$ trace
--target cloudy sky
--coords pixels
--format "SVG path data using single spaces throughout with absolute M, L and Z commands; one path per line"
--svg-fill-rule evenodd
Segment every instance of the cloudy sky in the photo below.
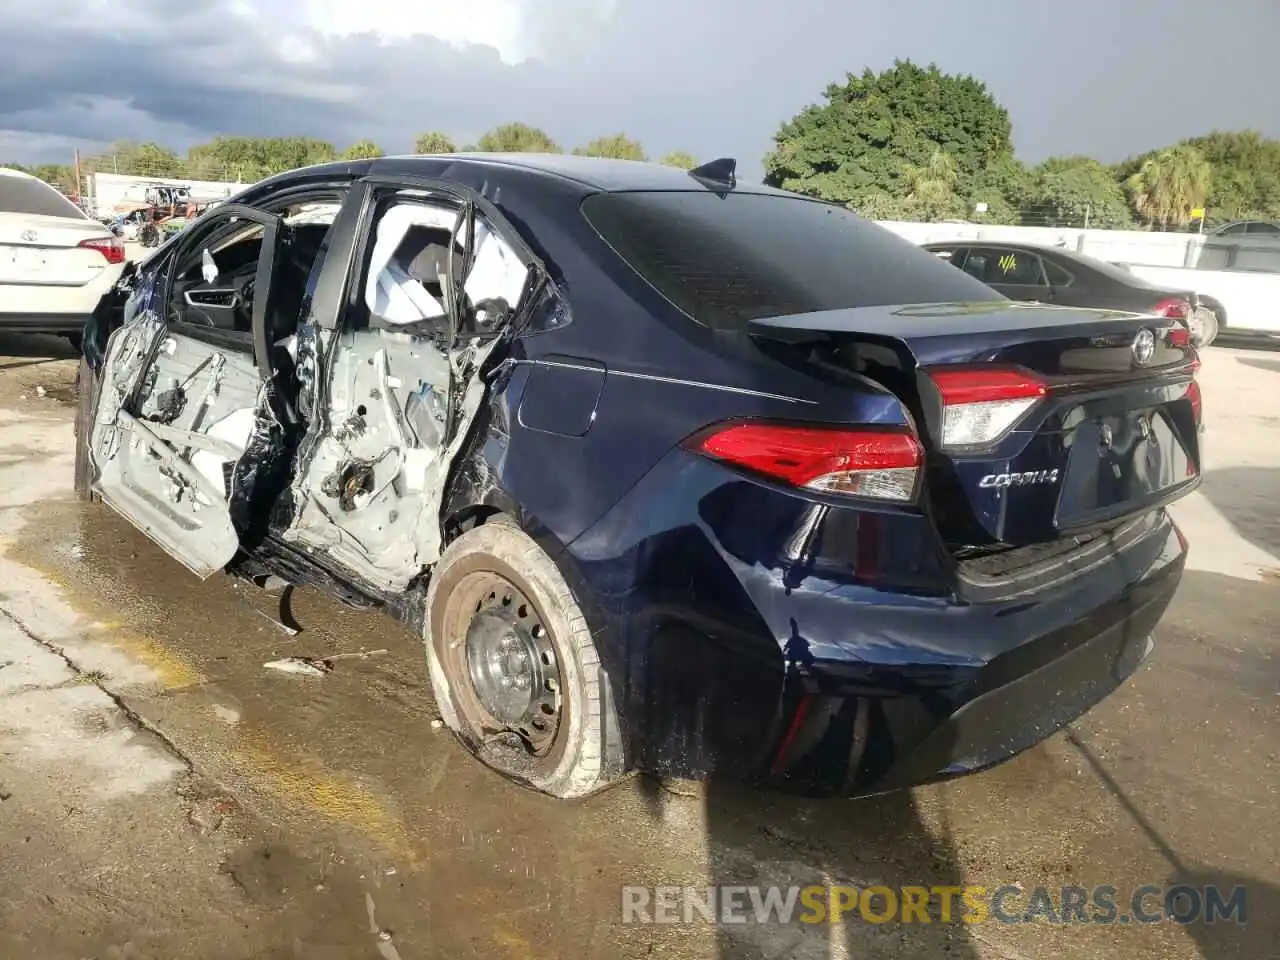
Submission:
M 683 148 L 704 159 L 731 154 L 754 173 L 778 126 L 848 71 L 885 68 L 896 56 L 979 77 L 1011 112 L 1017 153 L 1032 163 L 1054 153 L 1089 153 L 1106 162 L 1209 129 L 1255 128 L 1280 137 L 1280 0 L 987 0 L 959 4 L 949 0 L 773 0 L 282 0 L 0 0 L 0 160 L 68 162 L 72 149 L 117 139 L 154 140 L 178 148 L 222 134 L 315 136 L 340 145 L 369 136 L 390 152 L 408 152 L 415 132 L 440 128 L 462 143 L 509 119 L 541 126 L 567 148 L 618 129 L 642 140 L 651 155 Z

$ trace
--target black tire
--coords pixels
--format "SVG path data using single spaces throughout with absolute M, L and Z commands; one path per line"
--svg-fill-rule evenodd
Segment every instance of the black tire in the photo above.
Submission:
M 79 352 L 82 350 L 82 345 L 83 337 L 81 333 L 70 333 L 64 335 L 71 345 L 73 349 Z
M 443 720 L 470 752 L 491 768 L 514 781 L 558 798 L 583 797 L 617 782 L 626 770 L 611 689 L 585 618 L 558 567 L 531 538 L 506 518 L 497 518 L 464 533 L 449 545 L 433 570 L 426 602 L 426 648 L 432 685 Z M 515 617 L 518 613 L 534 622 L 528 630 L 518 623 L 505 629 L 514 644 L 518 635 L 541 638 L 543 656 L 553 648 L 555 663 L 544 669 L 537 655 L 527 659 L 538 670 L 554 670 L 554 711 L 554 731 L 540 750 L 525 734 L 534 735 L 526 720 L 499 721 L 485 703 L 475 678 L 477 651 L 488 641 L 474 639 L 494 618 Z M 544 715 L 531 707 L 534 726 Z M 510 588 L 504 607 L 503 584 Z M 513 723 L 525 731 L 515 734 Z M 545 689 L 535 681 L 533 690 Z
M 99 377 L 89 366 L 86 360 L 81 356 L 76 382 L 77 392 L 77 412 L 74 431 L 75 444 L 74 489 L 77 498 L 88 501 L 98 499 L 92 492 L 93 468 L 89 455 L 88 446 L 91 421 L 96 404 L 100 385 Z

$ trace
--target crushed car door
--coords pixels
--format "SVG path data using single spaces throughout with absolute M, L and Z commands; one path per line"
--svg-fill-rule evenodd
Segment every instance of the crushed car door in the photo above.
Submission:
M 478 214 L 474 201 L 440 192 L 386 189 L 377 194 L 364 225 L 363 270 L 355 269 L 347 309 L 323 359 L 311 431 L 303 444 L 293 485 L 294 517 L 283 538 L 317 551 L 381 591 L 402 590 L 439 555 L 441 501 L 450 466 L 484 397 L 483 364 L 520 316 L 540 268 L 513 230 L 491 209 Z
M 90 436 L 90 453 L 97 472 L 95 487 L 105 502 L 202 579 L 225 567 L 239 547 L 235 508 L 243 506 L 264 452 L 261 444 L 274 425 L 268 334 L 281 229 L 279 218 L 243 205 L 228 205 L 178 241 L 153 298 L 111 335 L 103 365 L 100 398 Z

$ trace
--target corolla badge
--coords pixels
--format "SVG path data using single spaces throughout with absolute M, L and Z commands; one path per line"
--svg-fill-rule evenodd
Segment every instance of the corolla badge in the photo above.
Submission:
M 1138 332 L 1132 345 L 1132 352 L 1137 365 L 1145 365 L 1151 362 L 1155 351 L 1155 337 L 1153 332 L 1149 329 L 1144 328 Z
M 1001 488 L 1019 486 L 1052 484 L 1058 481 L 1060 473 L 1058 469 L 1050 470 L 989 474 L 981 478 L 978 485 L 982 488 Z

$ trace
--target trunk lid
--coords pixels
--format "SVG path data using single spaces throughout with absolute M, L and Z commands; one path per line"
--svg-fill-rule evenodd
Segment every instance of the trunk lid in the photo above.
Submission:
M 0 212 L 0 285 L 30 285 L 81 286 L 99 277 L 109 264 L 100 250 L 78 246 L 85 240 L 111 237 L 110 232 L 101 224 L 93 220 L 31 214 Z
M 1080 536 L 1152 509 L 1190 492 L 1199 482 L 1199 392 L 1193 376 L 1199 361 L 1183 321 L 1126 313 L 991 301 L 978 303 L 871 307 L 753 320 L 748 329 L 755 338 L 792 345 L 822 362 L 871 378 L 894 392 L 917 419 L 927 458 L 925 503 L 953 552 L 1045 543 Z

